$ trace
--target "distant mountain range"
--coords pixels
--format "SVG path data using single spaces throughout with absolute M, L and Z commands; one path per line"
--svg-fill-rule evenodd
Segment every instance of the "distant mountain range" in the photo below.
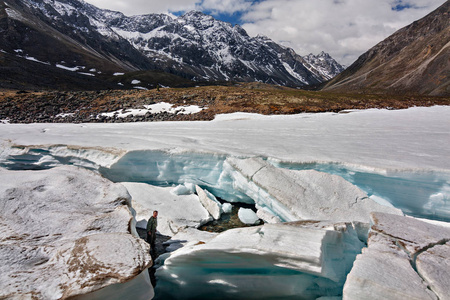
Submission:
M 446 1 L 443 5 L 423 18 L 401 29 L 360 56 L 357 61 L 325 85 L 324 90 L 341 92 L 345 91 L 385 93 L 405 93 L 444 96 L 450 96 L 450 1 Z
M 149 88 L 159 84 L 189 84 L 189 82 L 252 81 L 295 87 L 319 84 L 332 78 L 342 71 L 343 67 L 326 53 L 302 57 L 289 48 L 282 46 L 263 36 L 251 37 L 239 26 L 220 21 L 195 10 L 175 19 L 167 15 L 155 14 L 127 17 L 121 13 L 101 9 L 79 0 L 0 0 L 0 88 L 37 88 L 89 89 L 127 87 Z

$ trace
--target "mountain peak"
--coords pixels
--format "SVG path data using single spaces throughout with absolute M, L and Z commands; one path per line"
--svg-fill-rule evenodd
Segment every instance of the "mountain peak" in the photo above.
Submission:
M 303 57 L 306 61 L 320 71 L 328 80 L 334 77 L 343 71 L 345 68 L 338 63 L 326 52 L 322 51 L 317 56 L 311 53 Z
M 203 13 L 203 12 L 195 10 L 192 10 L 182 15 L 180 18 L 185 20 L 194 21 L 200 20 L 217 21 L 211 16 Z

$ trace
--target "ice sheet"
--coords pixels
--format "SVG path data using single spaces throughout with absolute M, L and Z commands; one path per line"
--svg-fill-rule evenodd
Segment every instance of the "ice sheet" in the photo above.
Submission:
M 0 297 L 58 299 L 88 293 L 110 285 L 124 282 L 133 279 L 151 265 L 149 245 L 139 238 L 134 229 L 134 220 L 129 207 L 130 196 L 122 185 L 113 183 L 90 171 L 70 166 L 66 166 L 43 171 L 7 171 L 0 167 Z M 145 294 L 152 294 L 152 288 L 147 285 L 147 290 L 141 290 Z
M 450 229 L 446 226 L 435 225 L 412 218 L 380 213 L 373 213 L 373 223 L 368 242 L 368 248 L 363 249 L 362 254 L 358 256 L 344 286 L 343 299 L 380 299 L 384 298 L 395 299 L 447 299 L 450 293 L 448 277 L 448 259 L 450 235 Z
M 168 236 L 172 236 L 182 229 L 187 227 L 196 228 L 212 220 L 212 218 L 208 212 L 201 204 L 197 195 L 193 194 L 185 195 L 177 195 L 171 192 L 172 187 L 157 187 L 142 183 L 121 183 L 125 186 L 132 197 L 132 205 L 136 213 L 137 226 L 146 229 L 148 218 L 152 215 L 154 210 L 158 210 L 158 224 L 157 231 L 162 234 Z
M 332 113 L 316 114 L 304 114 L 285 116 L 265 116 L 244 114 L 223 116 L 212 122 L 168 122 L 113 124 L 0 124 L 0 140 L 12 144 L 27 145 L 58 144 L 75 145 L 87 147 L 112 147 L 125 150 L 156 150 L 180 148 L 195 151 L 205 151 L 242 156 L 251 156 L 258 155 L 275 158 L 288 162 L 339 162 L 370 167 L 377 170 L 390 169 L 419 169 L 450 170 L 450 161 L 446 150 L 450 140 L 450 107 L 436 106 L 427 108 L 419 107 L 393 111 L 372 109 L 341 114 Z

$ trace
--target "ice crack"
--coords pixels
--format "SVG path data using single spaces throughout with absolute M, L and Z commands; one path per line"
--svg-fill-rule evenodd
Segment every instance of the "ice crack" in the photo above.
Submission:
M 255 177 L 257 174 L 258 173 L 262 170 L 268 167 L 266 166 L 261 166 L 258 170 L 253 173 L 249 179 L 249 181 L 253 182 L 254 175 Z
M 426 287 L 437 299 L 441 299 L 438 295 L 440 294 L 433 290 L 431 283 L 427 280 L 426 276 L 423 276 L 417 267 L 417 260 L 418 256 L 434 247 L 439 246 L 445 245 L 446 243 L 450 242 L 450 238 L 444 238 L 436 242 L 431 243 L 413 252 L 408 250 L 405 243 L 409 243 L 413 244 L 415 242 L 400 238 L 377 229 L 373 227 L 373 229 L 376 233 L 391 239 L 395 240 L 395 245 L 405 253 L 406 253 L 411 266 L 414 271 L 421 279 L 425 283 Z
M 359 197 L 356 197 L 354 201 L 355 202 L 349 203 L 350 208 L 351 207 L 352 207 L 357 204 L 358 204 L 358 203 L 360 200 L 369 199 L 369 197 L 361 197 L 363 198 Z
M 435 243 L 432 243 L 424 247 L 412 255 L 411 260 L 411 265 L 412 267 L 421 279 L 426 283 L 427 287 L 427 289 L 433 293 L 436 297 L 438 300 L 440 299 L 439 294 L 439 293 L 434 290 L 433 287 L 426 277 L 421 274 L 417 267 L 417 259 L 419 255 L 433 248 L 433 247 L 440 246 L 444 245 L 450 241 L 450 239 L 449 238 L 445 238 Z

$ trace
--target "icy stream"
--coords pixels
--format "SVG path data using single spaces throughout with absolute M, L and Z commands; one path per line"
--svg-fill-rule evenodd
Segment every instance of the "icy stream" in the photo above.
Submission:
M 301 271 L 274 263 L 277 258 L 267 254 L 239 252 L 235 248 L 225 252 L 214 248 L 198 251 L 188 255 L 175 257 L 164 268 L 157 272 L 159 280 L 156 290 L 156 299 L 168 299 L 177 297 L 182 293 L 188 298 L 202 299 L 231 298 L 237 295 L 242 298 L 296 298 L 300 295 L 307 300 L 323 296 L 340 296 L 347 275 L 356 256 L 365 244 L 364 233 L 348 230 L 336 233 L 336 237 L 320 240 L 327 247 L 331 247 L 338 255 L 326 264 L 333 266 L 340 275 L 336 277 L 325 272 Z M 251 187 L 253 178 L 241 179 L 227 161 L 227 156 L 208 153 L 150 151 L 130 151 L 109 166 L 101 165 L 91 156 L 99 157 L 94 151 L 62 151 L 59 146 L 55 148 L 17 148 L 11 153 L 0 160 L 0 166 L 12 170 L 34 170 L 47 169 L 62 165 L 73 165 L 97 171 L 113 182 L 133 182 L 162 187 L 191 184 L 200 186 L 214 195 L 232 203 L 237 202 L 256 204 L 268 210 L 283 221 L 294 221 L 296 217 L 285 212 L 285 208 L 275 202 L 267 192 L 258 188 L 248 190 L 242 182 Z M 276 167 L 293 170 L 313 170 L 341 176 L 364 191 L 376 202 L 401 209 L 405 214 L 436 220 L 450 221 L 450 175 L 442 172 L 392 172 L 346 166 L 342 164 L 306 164 L 284 163 L 268 158 L 263 159 Z M 345 263 L 335 262 L 344 257 Z
M 89 155 L 82 155 L 78 152 L 68 154 L 58 148 L 46 148 L 17 149 L 15 154 L 10 155 L 0 161 L 0 166 L 10 170 L 35 170 L 46 169 L 61 165 L 74 165 L 93 170 L 97 170 L 104 176 L 114 182 L 139 182 L 157 186 L 169 186 L 188 183 L 196 184 L 207 189 L 216 196 L 231 202 L 255 203 L 253 198 L 235 189 L 233 179 L 224 176 L 224 164 L 227 156 L 218 154 L 185 152 L 181 153 L 173 153 L 161 151 L 130 151 L 109 167 L 99 166 L 96 162 L 89 159 Z M 364 191 L 374 200 L 381 204 L 394 206 L 402 210 L 406 214 L 417 217 L 450 222 L 450 174 L 436 171 L 400 171 L 378 170 L 361 166 L 347 166 L 343 164 L 323 163 L 287 163 L 265 158 L 268 162 L 278 167 L 294 170 L 313 170 L 341 176 Z

